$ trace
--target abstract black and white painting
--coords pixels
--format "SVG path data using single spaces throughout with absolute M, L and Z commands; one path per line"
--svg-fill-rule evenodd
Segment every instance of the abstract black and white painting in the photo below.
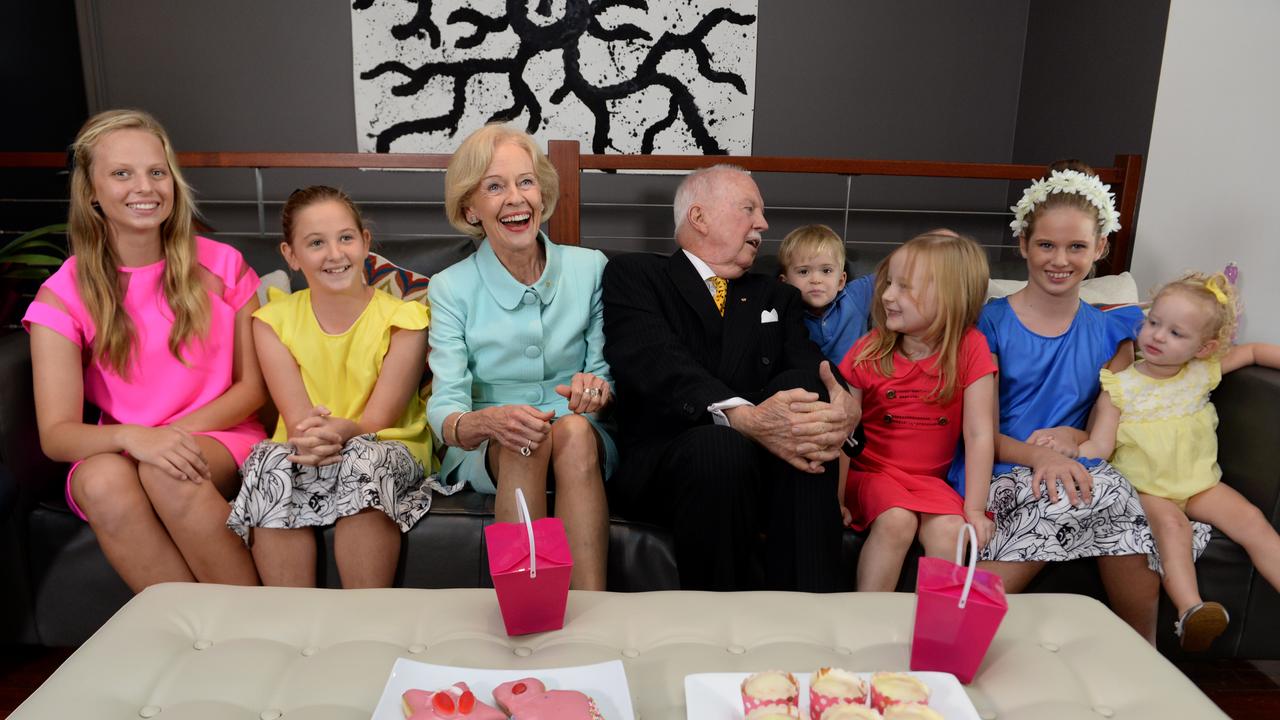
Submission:
M 352 0 L 352 22 L 356 125 L 361 152 L 452 152 L 464 136 L 488 121 L 507 120 L 531 132 L 543 143 L 551 139 L 578 139 L 586 151 L 600 153 L 709 154 L 751 154 L 758 0 Z

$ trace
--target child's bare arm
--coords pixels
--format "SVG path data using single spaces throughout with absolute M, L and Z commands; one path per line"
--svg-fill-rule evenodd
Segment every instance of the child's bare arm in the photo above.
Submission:
M 964 512 L 966 520 L 975 527 L 979 546 L 985 547 L 994 533 L 994 524 L 986 515 L 988 492 L 994 461 L 997 432 L 996 382 L 994 372 L 976 380 L 965 389 L 963 400 L 963 433 L 965 453 L 965 485 Z
M 1280 345 L 1265 343 L 1247 343 L 1232 347 L 1223 358 L 1221 362 L 1221 372 L 1225 374 L 1249 365 L 1259 365 L 1271 368 L 1280 368 Z
M 1108 392 L 1102 391 L 1098 396 L 1092 415 L 1089 439 L 1079 445 L 1078 456 L 1083 457 L 1109 459 L 1114 451 L 1116 440 L 1116 434 L 1120 417 L 1120 411 L 1111 400 Z

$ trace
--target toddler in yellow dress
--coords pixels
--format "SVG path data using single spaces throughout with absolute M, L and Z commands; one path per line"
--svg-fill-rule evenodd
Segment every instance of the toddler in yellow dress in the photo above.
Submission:
M 1179 612 L 1175 628 L 1184 649 L 1201 652 L 1225 630 L 1229 619 L 1225 608 L 1217 602 L 1203 602 L 1199 593 L 1191 548 L 1191 519 L 1210 523 L 1245 548 L 1258 570 L 1275 587 L 1280 588 L 1280 537 L 1262 512 L 1237 491 L 1219 481 L 1222 473 L 1217 461 L 1217 413 L 1208 396 L 1225 373 L 1253 364 L 1280 368 L 1280 346 L 1260 343 L 1232 345 L 1239 310 L 1234 288 L 1222 274 L 1189 273 L 1158 290 L 1137 337 L 1143 359 L 1117 374 L 1103 368 L 1100 374 L 1102 390 L 1096 404 L 1090 438 L 1078 447 L 1079 456 L 1108 458 L 1139 492 L 1163 566 L 1163 585 Z

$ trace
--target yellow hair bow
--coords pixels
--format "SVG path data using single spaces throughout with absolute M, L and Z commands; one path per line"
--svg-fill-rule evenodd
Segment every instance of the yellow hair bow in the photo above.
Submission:
M 1222 274 L 1216 274 L 1205 280 L 1205 288 L 1212 293 L 1219 303 L 1224 306 L 1230 304 L 1230 299 L 1223 289 L 1226 279 Z

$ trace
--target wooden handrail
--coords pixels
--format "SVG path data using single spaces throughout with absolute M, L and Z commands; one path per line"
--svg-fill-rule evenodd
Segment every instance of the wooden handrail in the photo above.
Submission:
M 580 245 L 581 177 L 582 170 L 691 170 L 721 163 L 731 163 L 755 172 L 975 179 L 1025 181 L 1042 177 L 1046 171 L 1041 165 L 850 159 L 807 157 L 650 155 L 581 155 L 578 141 L 553 140 L 548 143 L 548 156 L 561 178 L 558 206 L 549 221 L 551 237 L 564 244 Z M 305 168 L 446 169 L 451 156 L 447 154 L 294 153 L 284 152 L 184 152 L 177 155 L 183 168 Z M 1110 184 L 1117 198 L 1121 230 L 1112 235 L 1110 254 L 1099 263 L 1099 273 L 1112 274 L 1128 270 L 1132 254 L 1132 231 L 1139 203 L 1142 155 L 1116 155 L 1115 166 L 1095 169 L 1102 181 Z M 65 168 L 65 152 L 0 152 L 0 168 Z

